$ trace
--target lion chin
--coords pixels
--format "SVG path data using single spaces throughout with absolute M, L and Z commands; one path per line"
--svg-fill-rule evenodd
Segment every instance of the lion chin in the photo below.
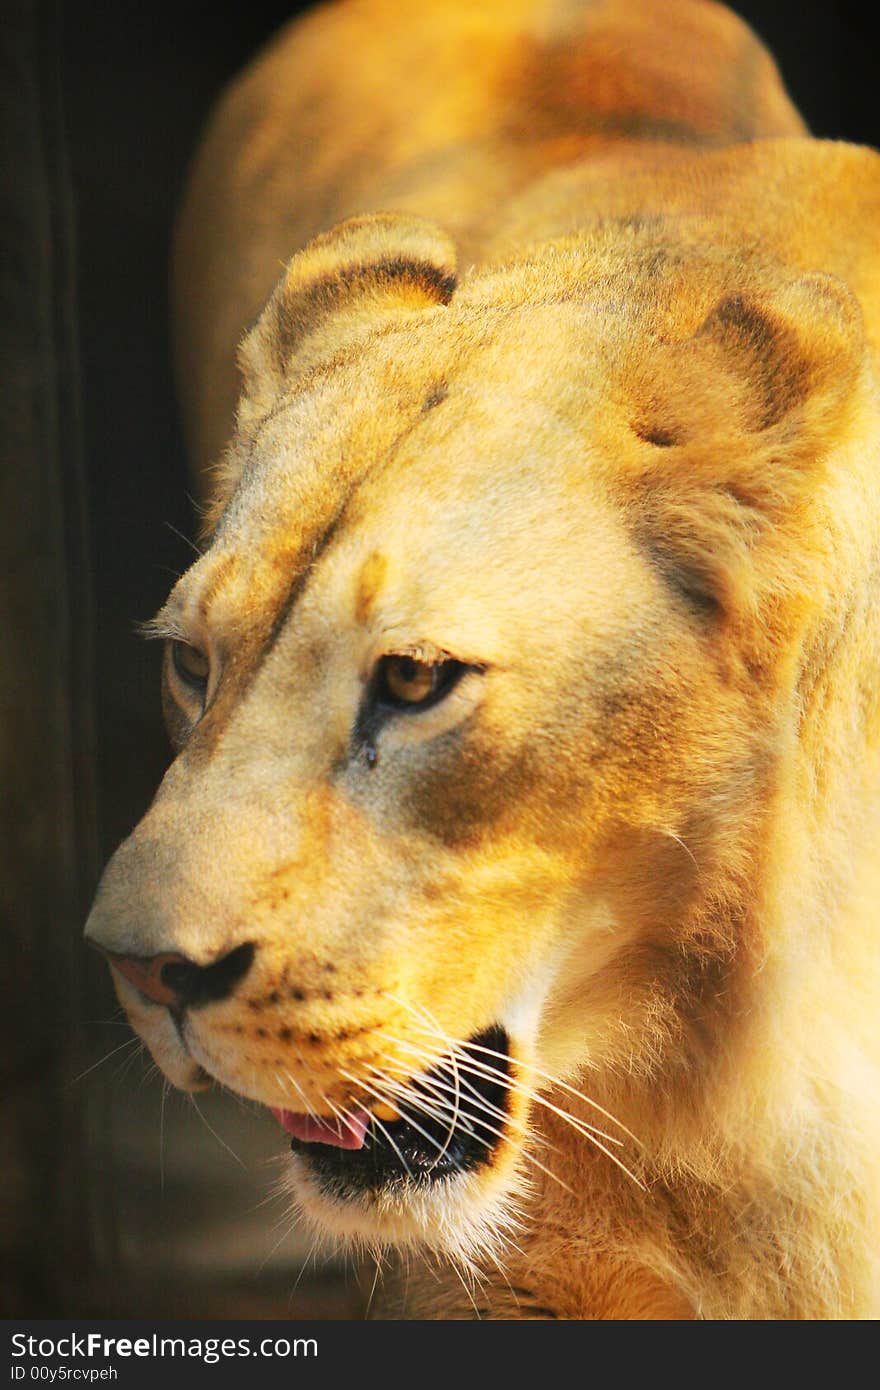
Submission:
M 385 1275 L 373 1307 L 386 1317 L 838 1318 L 880 1313 L 880 1057 L 876 904 L 880 888 L 880 379 L 880 160 L 872 151 L 810 139 L 759 41 L 723 6 L 679 0 L 426 0 L 407 14 L 387 0 L 343 0 L 291 25 L 228 90 L 199 150 L 176 237 L 178 371 L 204 515 L 203 549 L 146 632 L 164 642 L 163 703 L 175 756 L 149 810 L 107 866 L 87 927 L 132 1022 L 168 1079 L 185 1090 L 216 1083 L 273 1111 L 291 1156 L 289 1188 L 317 1231 L 379 1254 Z

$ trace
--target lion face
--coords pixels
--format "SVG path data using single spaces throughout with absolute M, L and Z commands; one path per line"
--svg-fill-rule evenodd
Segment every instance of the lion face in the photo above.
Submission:
M 790 378 L 792 409 L 826 380 L 789 321 L 792 293 L 775 285 L 771 311 L 730 290 L 727 266 L 705 261 L 689 271 L 653 243 L 567 248 L 474 279 L 453 295 L 448 243 L 433 229 L 387 217 L 347 224 L 298 256 L 243 350 L 246 387 L 205 553 L 176 586 L 154 627 L 165 638 L 164 703 L 177 755 L 145 817 L 107 867 L 87 934 L 110 958 L 119 998 L 165 1074 L 185 1090 L 215 1081 L 273 1109 L 292 1138 L 297 1196 L 320 1225 L 347 1236 L 470 1252 L 492 1237 L 527 1186 L 535 1095 L 549 1078 L 637 1065 L 648 1016 L 658 1019 L 657 958 L 672 953 L 707 870 L 722 894 L 746 870 L 743 847 L 789 697 L 769 653 L 756 574 L 774 575 L 759 468 L 772 451 L 780 478 L 796 477 L 801 455 L 789 414 L 756 407 L 758 371 Z M 836 298 L 819 286 L 838 349 L 846 327 Z M 795 621 L 776 600 L 774 643 Z

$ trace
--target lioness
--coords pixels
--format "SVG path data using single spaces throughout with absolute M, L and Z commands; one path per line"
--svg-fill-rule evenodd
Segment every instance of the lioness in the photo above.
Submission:
M 207 505 L 205 549 L 151 626 L 166 643 L 163 702 L 177 755 L 148 813 L 108 866 L 86 932 L 109 959 L 120 1000 L 166 1076 L 184 1090 L 217 1082 L 272 1109 L 292 1140 L 291 1191 L 316 1226 L 360 1247 L 423 1251 L 425 1276 L 384 1280 L 385 1316 L 533 1318 L 825 1318 L 878 1315 L 878 789 L 880 785 L 880 396 L 880 159 L 871 151 L 810 139 L 759 42 L 727 9 L 691 0 L 344 0 L 287 29 L 229 90 L 201 147 L 179 228 L 176 271 L 180 377 Z

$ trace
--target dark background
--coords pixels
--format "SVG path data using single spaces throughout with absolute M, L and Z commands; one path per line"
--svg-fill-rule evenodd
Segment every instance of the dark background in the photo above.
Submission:
M 99 868 L 145 810 L 169 757 L 159 715 L 158 650 L 137 638 L 134 625 L 153 614 L 191 558 L 192 519 L 182 441 L 170 370 L 167 294 L 169 234 L 191 152 L 209 109 L 223 85 L 297 7 L 258 0 L 233 5 L 88 3 L 63 2 L 58 10 L 20 0 L 15 11 L 36 16 L 37 63 L 55 72 L 58 126 L 69 163 L 70 374 L 80 380 L 65 447 L 79 459 L 85 492 L 86 560 L 72 604 L 71 656 L 82 700 L 94 699 L 82 722 L 94 741 L 89 775 L 77 793 L 82 816 L 95 815 L 95 835 L 81 836 L 75 895 L 85 905 Z M 264 1165 L 281 1147 L 264 1122 L 205 1100 L 207 1125 L 176 1097 L 163 1101 L 161 1082 L 124 1048 L 119 1056 L 75 1082 L 74 1076 L 125 1038 L 104 968 L 72 944 L 68 967 L 80 1002 L 69 1024 L 75 1037 L 59 1083 L 66 1128 L 33 1121 L 18 1151 L 2 1158 L 11 1173 L 38 1149 L 49 1183 L 65 1145 L 70 1157 L 59 1208 L 67 1221 L 65 1240 L 31 1239 L 41 1188 L 27 1189 L 7 1242 L 22 1277 L 8 1281 L 9 1311 L 22 1315 L 273 1314 L 344 1315 L 352 1294 L 331 1265 L 289 1292 L 309 1247 L 294 1235 L 273 1255 L 275 1214 L 253 1212 L 268 1182 Z M 874 46 L 863 5 L 792 0 L 734 5 L 773 50 L 792 96 L 816 135 L 880 145 Z M 29 1095 L 39 1092 L 38 1074 L 25 1071 L 21 1083 Z M 226 1144 L 243 1156 L 244 1174 L 230 1165 Z M 88 638 L 88 605 L 93 605 L 94 642 Z

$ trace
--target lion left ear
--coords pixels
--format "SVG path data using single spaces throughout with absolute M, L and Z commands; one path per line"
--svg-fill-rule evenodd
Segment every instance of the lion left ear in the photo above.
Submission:
M 655 396 L 659 419 L 640 422 L 633 428 L 640 439 L 657 447 L 639 452 L 633 468 L 624 468 L 622 482 L 640 534 L 670 580 L 702 609 L 743 614 L 761 607 L 761 595 L 775 588 L 778 600 L 799 586 L 809 589 L 809 537 L 815 529 L 816 556 L 827 546 L 817 508 L 825 479 L 833 479 L 834 461 L 850 443 L 866 353 L 862 313 L 848 287 L 832 276 L 814 273 L 794 281 L 760 302 L 745 295 L 727 296 L 715 305 L 689 340 L 668 345 L 662 360 L 665 388 Z
M 456 254 L 450 238 L 432 222 L 400 214 L 386 213 L 348 219 L 312 241 L 292 259 L 257 322 L 239 348 L 239 364 L 243 378 L 243 393 L 239 407 L 239 423 L 244 425 L 264 414 L 291 371 L 299 373 L 352 341 L 362 329 L 374 326 L 383 314 L 422 311 L 449 303 L 456 284 Z

